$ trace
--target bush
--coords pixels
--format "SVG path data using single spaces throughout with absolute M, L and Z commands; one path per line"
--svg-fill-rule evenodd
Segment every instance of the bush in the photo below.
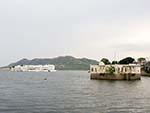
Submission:
M 115 70 L 115 67 L 111 66 L 106 69 L 106 73 L 110 74 L 114 74 Z

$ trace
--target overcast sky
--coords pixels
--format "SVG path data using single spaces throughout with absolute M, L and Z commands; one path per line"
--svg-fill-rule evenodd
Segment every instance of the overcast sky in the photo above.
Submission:
M 71 55 L 77 57 L 83 57 L 92 58 L 98 60 L 102 58 L 102 57 L 106 57 L 112 60 L 115 59 L 120 59 L 127 56 L 132 56 L 136 58 L 141 56 L 146 57 L 150 57 L 150 0 L 0 0 L 0 61 L 0 65 L 6 65 L 12 62 L 25 58 L 31 59 L 34 58 L 51 58 L 56 56 L 65 55 Z

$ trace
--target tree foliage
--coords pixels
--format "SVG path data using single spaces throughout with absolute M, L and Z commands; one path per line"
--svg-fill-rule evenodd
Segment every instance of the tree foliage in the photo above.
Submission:
M 131 57 L 127 57 L 119 61 L 119 64 L 129 64 L 134 62 L 135 60 L 135 59 Z
M 109 64 L 111 64 L 109 60 L 106 58 L 102 58 L 101 61 L 102 62 L 106 65 Z
M 136 60 L 140 63 L 147 61 L 146 60 L 146 59 L 142 57 L 141 57 Z
M 147 62 L 144 66 L 144 70 L 146 73 L 150 73 L 150 62 Z
M 115 70 L 115 67 L 111 66 L 107 68 L 106 71 L 106 72 L 110 74 L 114 74 Z
M 118 64 L 118 61 L 112 61 L 112 64 Z

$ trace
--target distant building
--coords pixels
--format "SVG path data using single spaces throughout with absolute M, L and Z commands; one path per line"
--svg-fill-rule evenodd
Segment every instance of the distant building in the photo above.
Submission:
M 142 70 L 142 75 L 146 75 L 146 74 L 150 75 L 150 61 L 146 62 L 142 67 L 143 67 Z
M 141 66 L 137 64 L 121 65 L 105 65 L 101 63 L 98 65 L 91 65 L 90 67 L 91 79 L 103 79 L 108 80 L 106 79 L 111 80 L 139 80 L 141 77 Z
M 52 72 L 56 71 L 55 68 L 55 66 L 53 65 L 22 65 L 24 66 L 17 65 L 19 66 L 15 66 L 11 68 L 11 71 L 22 72 L 33 72 L 31 71 L 36 72 Z

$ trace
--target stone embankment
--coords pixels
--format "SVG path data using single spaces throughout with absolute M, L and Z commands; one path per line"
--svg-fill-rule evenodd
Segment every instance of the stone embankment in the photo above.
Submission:
M 139 74 L 111 74 L 113 75 L 109 74 L 102 74 L 94 73 L 96 74 L 91 74 L 91 79 L 100 80 L 140 80 L 141 79 L 141 75 Z

